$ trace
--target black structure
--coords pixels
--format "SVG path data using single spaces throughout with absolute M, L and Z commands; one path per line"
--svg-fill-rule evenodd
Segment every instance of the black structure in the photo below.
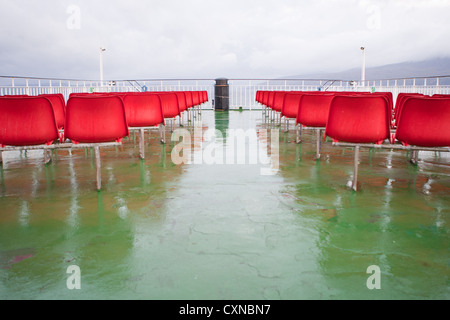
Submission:
M 228 79 L 224 78 L 219 78 L 214 81 L 216 81 L 215 88 L 215 101 L 214 105 L 216 110 L 229 110 L 229 90 Z

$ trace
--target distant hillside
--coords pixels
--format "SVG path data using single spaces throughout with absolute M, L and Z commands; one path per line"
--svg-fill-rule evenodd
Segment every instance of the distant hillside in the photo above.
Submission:
M 439 76 L 450 75 L 450 58 L 436 58 L 431 60 L 406 62 L 374 67 L 367 67 L 366 69 L 365 76 L 366 80 L 391 79 L 400 78 L 416 77 Z M 361 80 L 361 68 L 355 68 L 346 71 L 335 73 L 329 73 L 289 76 L 284 78 L 289 79 L 328 79 L 351 80 Z

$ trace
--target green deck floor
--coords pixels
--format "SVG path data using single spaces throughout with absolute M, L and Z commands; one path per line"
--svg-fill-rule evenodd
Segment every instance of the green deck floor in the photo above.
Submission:
M 57 151 L 50 164 L 44 165 L 42 151 L 4 152 L 4 162 L 0 172 L 0 299 L 319 299 L 449 299 L 450 163 L 448 154 L 421 153 L 418 166 L 410 165 L 407 151 L 361 150 L 358 193 L 347 187 L 353 176 L 353 149 L 334 147 L 328 142 L 322 146 L 322 159 L 315 161 L 315 132 L 305 130 L 303 143 L 296 145 L 294 130 L 287 134 L 280 130 L 279 135 L 279 171 L 272 175 L 261 175 L 261 168 L 267 164 L 173 164 L 170 152 L 177 143 L 168 141 L 166 145 L 159 144 L 157 132 L 146 133 L 146 160 L 139 160 L 138 137 L 133 135 L 120 146 L 101 149 L 102 161 L 102 191 L 95 191 L 95 159 L 92 150 Z M 264 121 L 260 111 L 218 112 L 209 110 L 202 113 L 202 129 L 215 128 L 225 133 L 227 129 L 262 130 L 275 128 Z M 371 275 L 366 272 L 370 265 L 379 266 L 381 288 L 370 290 L 365 283 Z M 81 289 L 69 290 L 67 268 L 72 265 L 79 266 Z M 224 138 L 208 144 L 205 140 L 202 148 L 220 147 L 232 143 Z M 194 152 L 200 152 L 198 141 L 193 138 Z M 258 147 L 249 139 L 246 151 Z

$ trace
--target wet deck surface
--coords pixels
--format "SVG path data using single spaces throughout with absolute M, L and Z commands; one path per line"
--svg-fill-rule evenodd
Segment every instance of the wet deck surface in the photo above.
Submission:
M 4 153 L 4 161 L 0 176 L 0 299 L 450 299 L 449 278 L 450 162 L 447 154 L 421 153 L 418 166 L 410 165 L 406 151 L 371 150 L 361 149 L 358 193 L 348 188 L 353 172 L 353 150 L 324 144 L 320 161 L 315 160 L 315 131 L 304 131 L 302 144 L 294 144 L 294 131 L 279 134 L 279 171 L 272 175 L 261 175 L 261 169 L 267 164 L 174 164 L 170 155 L 177 142 L 160 145 L 156 131 L 146 134 L 146 160 L 139 160 L 138 137 L 125 140 L 122 147 L 102 148 L 102 191 L 95 191 L 95 158 L 92 150 L 57 151 L 50 164 L 44 166 L 42 151 Z M 257 130 L 274 128 L 265 123 L 259 111 L 202 112 L 202 133 L 208 128 Z M 368 290 L 366 282 L 370 275 L 366 271 L 370 265 L 380 266 L 381 289 Z M 69 290 L 67 267 L 77 264 L 81 271 L 81 289 Z M 218 138 L 213 144 L 204 143 L 203 148 L 227 146 L 231 141 Z M 199 152 L 198 141 L 193 139 L 194 151 Z M 246 150 L 257 147 L 249 140 Z

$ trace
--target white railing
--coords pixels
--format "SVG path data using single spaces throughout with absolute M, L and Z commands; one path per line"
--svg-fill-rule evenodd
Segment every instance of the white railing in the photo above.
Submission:
M 409 78 L 356 81 L 325 79 L 229 79 L 229 103 L 230 109 L 259 109 L 262 107 L 255 101 L 256 93 L 259 90 L 306 91 L 357 91 L 392 92 L 394 99 L 400 92 L 416 92 L 429 95 L 436 94 L 450 94 L 450 76 L 434 76 L 432 77 L 423 77 Z M 62 93 L 67 100 L 72 92 L 121 92 L 154 91 L 208 91 L 209 102 L 204 104 L 203 108 L 213 108 L 215 79 L 162 79 L 128 80 L 107 81 L 101 82 L 96 80 L 59 79 L 6 76 L 0 76 L 0 95 L 33 95 L 53 93 Z
M 67 101 L 71 93 L 90 92 L 131 92 L 154 91 L 207 91 L 210 101 L 203 106 L 211 108 L 214 95 L 214 80 L 206 79 L 180 79 L 170 80 L 166 79 L 136 80 L 105 81 L 91 80 L 58 79 L 40 78 L 14 77 L 8 76 L 0 76 L 0 95 L 33 95 L 59 93 L 63 94 Z
M 450 76 L 436 76 L 434 77 L 424 77 L 393 79 L 371 80 L 363 82 L 343 80 L 323 79 L 261 79 L 257 80 L 253 79 L 249 79 L 229 80 L 230 88 L 230 108 L 239 108 L 239 106 L 250 109 L 260 107 L 255 101 L 256 92 L 259 90 L 306 91 L 345 91 L 392 92 L 395 101 L 397 94 L 403 92 L 413 92 L 422 93 L 427 95 L 440 94 L 450 94 Z

